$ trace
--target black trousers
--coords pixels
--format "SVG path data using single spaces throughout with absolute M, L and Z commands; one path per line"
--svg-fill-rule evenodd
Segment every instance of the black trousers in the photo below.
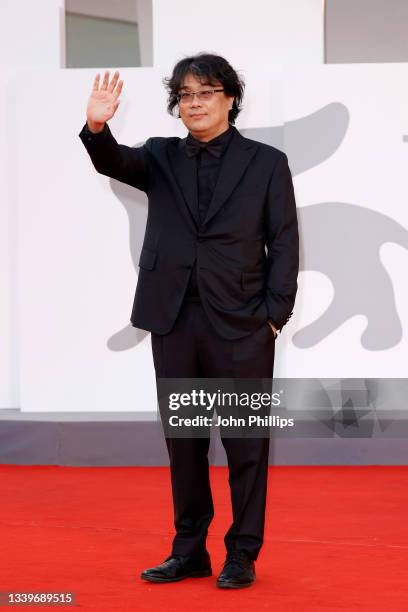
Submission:
M 272 378 L 274 361 L 275 341 L 272 329 L 266 321 L 254 334 L 237 340 L 227 340 L 219 336 L 208 319 L 199 299 L 186 296 L 173 329 L 167 335 L 151 334 L 152 349 L 156 378 Z M 213 501 L 210 487 L 208 455 L 210 438 L 185 438 L 165 437 L 169 456 L 174 510 L 174 522 L 176 533 L 173 542 L 172 555 L 197 555 L 205 550 L 208 528 L 214 515 Z M 234 548 L 246 551 L 252 560 L 256 560 L 263 542 L 268 469 L 269 437 L 255 438 L 224 437 L 220 434 L 228 462 L 233 521 L 224 538 L 227 551 Z

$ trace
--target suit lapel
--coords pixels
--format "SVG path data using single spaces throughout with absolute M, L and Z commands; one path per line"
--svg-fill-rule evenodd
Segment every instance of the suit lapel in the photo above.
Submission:
M 257 148 L 257 143 L 243 137 L 237 129 L 233 126 L 233 133 L 227 149 L 223 155 L 218 180 L 204 221 L 205 225 L 218 211 L 239 182 Z M 186 137 L 177 142 L 169 144 L 169 159 L 175 176 L 190 212 L 198 229 L 200 224 L 199 220 L 198 205 L 197 176 L 197 157 L 188 157 L 185 150 L 186 142 Z
M 188 157 L 185 150 L 186 137 L 176 143 L 172 142 L 169 154 L 169 159 L 175 176 L 185 201 L 188 207 L 197 227 L 199 227 L 198 196 L 197 183 L 197 161 L 196 157 Z
M 223 156 L 217 183 L 203 224 L 207 224 L 210 220 L 218 211 L 240 181 L 249 163 L 256 151 L 258 146 L 256 142 L 252 141 L 243 137 L 235 127 L 228 147 Z

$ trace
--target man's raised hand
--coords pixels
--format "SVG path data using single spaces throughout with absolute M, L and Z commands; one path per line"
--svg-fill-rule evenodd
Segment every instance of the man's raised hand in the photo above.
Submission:
M 110 83 L 109 82 L 109 71 L 106 70 L 101 87 L 99 89 L 100 76 L 99 72 L 95 77 L 91 94 L 88 101 L 87 110 L 87 120 L 88 128 L 94 133 L 102 131 L 106 122 L 113 117 L 120 103 L 119 96 L 122 90 L 123 84 L 123 79 L 118 82 L 119 76 L 119 71 L 116 71 Z

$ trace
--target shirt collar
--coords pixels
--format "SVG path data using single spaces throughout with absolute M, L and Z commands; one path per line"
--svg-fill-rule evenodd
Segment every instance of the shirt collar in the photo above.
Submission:
M 233 127 L 230 123 L 228 129 L 209 141 L 206 142 L 206 144 L 213 143 L 220 143 L 222 146 L 222 155 L 227 147 L 233 132 Z M 187 140 L 199 142 L 203 142 L 196 138 L 189 132 L 187 138 Z

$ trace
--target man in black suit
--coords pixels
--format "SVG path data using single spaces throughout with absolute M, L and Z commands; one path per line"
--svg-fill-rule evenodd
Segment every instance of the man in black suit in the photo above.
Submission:
M 87 109 L 87 122 L 79 134 L 97 171 L 144 191 L 148 197 L 148 218 L 139 264 L 139 274 L 131 317 L 133 326 L 150 331 L 156 378 L 272 378 L 276 335 L 291 316 L 297 290 L 298 258 L 298 228 L 292 179 L 286 154 L 274 147 L 243 137 L 233 124 L 241 109 L 244 83 L 226 60 L 218 55 L 203 53 L 178 61 L 170 78 L 164 80 L 168 93 L 168 113 L 177 110 L 189 133 L 186 138 L 151 137 L 142 146 L 135 148 L 117 144 L 106 122 L 116 113 L 123 84 L 116 71 L 110 83 L 107 71 L 100 87 L 96 76 Z M 189 577 L 209 576 L 212 572 L 206 541 L 208 527 L 213 517 L 213 505 L 209 481 L 208 438 L 166 437 L 170 465 L 176 533 L 171 554 L 162 563 L 141 573 L 141 577 L 152 582 L 171 582 Z M 223 588 L 238 588 L 251 585 L 255 579 L 255 562 L 263 542 L 269 446 L 269 437 L 223 437 L 222 442 L 227 454 L 233 514 L 233 522 L 224 538 L 227 556 L 216 586 Z

